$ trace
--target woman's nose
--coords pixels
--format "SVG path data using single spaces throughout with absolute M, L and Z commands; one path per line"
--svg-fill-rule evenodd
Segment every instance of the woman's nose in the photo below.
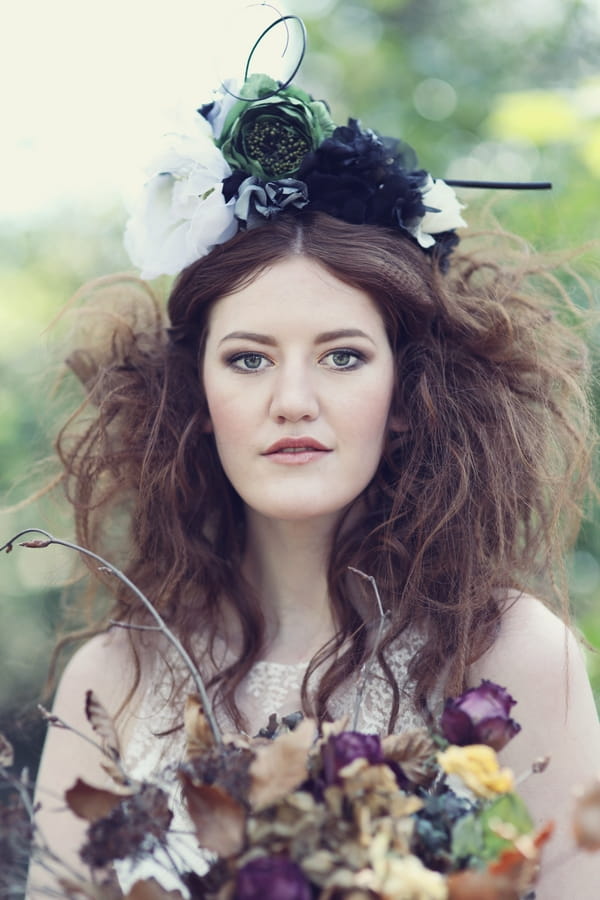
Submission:
M 273 381 L 273 387 L 270 406 L 270 415 L 277 421 L 287 421 L 294 422 L 304 420 L 313 420 L 319 414 L 319 401 L 312 381 L 311 374 L 302 366 L 281 367 Z

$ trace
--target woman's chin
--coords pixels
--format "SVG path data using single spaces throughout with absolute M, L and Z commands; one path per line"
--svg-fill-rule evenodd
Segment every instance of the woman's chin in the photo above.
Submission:
M 280 497 L 269 504 L 263 497 L 260 503 L 246 503 L 247 513 L 251 521 L 253 514 L 261 518 L 275 522 L 300 524 L 305 523 L 313 525 L 333 526 L 339 519 L 347 507 L 348 502 L 340 504 L 323 502 L 323 497 L 312 500 L 310 498 L 305 497 L 283 501 Z

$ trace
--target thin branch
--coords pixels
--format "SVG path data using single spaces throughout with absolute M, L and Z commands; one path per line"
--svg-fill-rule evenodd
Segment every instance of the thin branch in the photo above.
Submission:
M 110 618 L 109 625 L 127 630 L 160 632 L 163 630 L 158 626 L 148 626 L 131 623 L 121 622 Z
M 58 856 L 51 848 L 36 819 L 37 808 L 33 801 L 29 786 L 23 781 L 22 777 L 18 777 L 4 767 L 0 767 L 0 778 L 7 782 L 16 793 L 32 827 L 31 838 L 31 844 L 27 848 L 27 857 L 55 878 L 59 877 L 61 873 L 66 873 L 71 877 L 85 884 L 85 880 L 77 870 Z M 54 891 L 51 896 L 64 896 L 64 894 Z M 36 889 L 36 893 L 40 893 L 42 889 Z M 48 891 L 53 891 L 50 887 Z
M 350 571 L 364 579 L 370 583 L 374 593 L 379 614 L 377 634 L 374 642 L 368 662 L 361 667 L 354 708 L 352 723 L 352 730 L 357 730 L 361 704 L 367 684 L 369 676 L 379 648 L 387 620 L 387 615 L 383 607 L 381 598 L 375 578 L 354 567 L 348 567 Z
M 216 744 L 222 746 L 223 740 L 206 691 L 202 678 L 193 661 L 181 643 L 146 596 L 125 574 L 102 557 L 87 549 L 74 543 L 53 537 L 50 533 L 38 528 L 34 528 L 21 531 L 1 547 L 0 551 L 10 552 L 13 548 L 13 544 L 22 537 L 31 534 L 38 534 L 43 535 L 45 539 L 22 542 L 21 545 L 30 548 L 44 548 L 52 544 L 74 550 L 98 562 L 107 571 L 114 575 L 136 595 L 157 623 L 158 628 L 170 642 L 178 653 L 190 672 L 196 689 L 200 697 L 207 720 Z

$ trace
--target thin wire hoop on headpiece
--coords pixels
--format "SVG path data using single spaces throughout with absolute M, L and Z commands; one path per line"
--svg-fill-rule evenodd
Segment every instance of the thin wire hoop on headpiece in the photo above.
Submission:
M 246 82 L 249 76 L 249 72 L 252 59 L 263 39 L 274 27 L 293 19 L 300 27 L 302 45 L 297 63 L 286 81 L 280 83 L 277 89 L 263 95 L 255 97 L 241 96 L 237 94 L 222 83 L 222 87 L 225 92 L 236 99 L 248 102 L 253 102 L 275 96 L 291 84 L 301 66 L 305 56 L 307 47 L 307 32 L 303 20 L 297 15 L 290 14 L 281 16 L 264 29 L 255 42 L 251 49 L 246 62 L 244 73 L 244 81 Z M 289 27 L 285 25 L 287 38 L 282 57 L 286 55 L 289 47 Z

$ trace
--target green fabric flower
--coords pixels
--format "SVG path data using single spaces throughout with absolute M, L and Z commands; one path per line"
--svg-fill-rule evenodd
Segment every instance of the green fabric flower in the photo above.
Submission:
M 333 133 L 335 126 L 330 117 L 325 103 L 313 100 L 307 93 L 291 85 L 279 91 L 279 84 L 267 75 L 257 74 L 248 78 L 239 96 L 260 99 L 240 100 L 232 106 L 224 123 L 220 137 L 217 143 L 227 161 L 233 169 L 240 169 L 261 179 L 274 180 L 294 176 L 306 154 L 314 150 Z

